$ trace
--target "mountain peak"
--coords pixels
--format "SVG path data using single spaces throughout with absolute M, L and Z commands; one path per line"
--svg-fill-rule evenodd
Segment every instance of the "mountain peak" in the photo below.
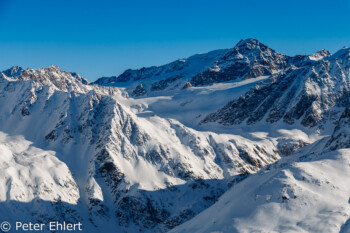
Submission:
M 13 66 L 9 69 L 14 70 L 19 70 L 23 68 L 19 66 L 18 66 Z
M 240 47 L 250 45 L 255 45 L 260 43 L 261 42 L 257 39 L 253 38 L 248 38 L 246 39 L 241 39 L 236 45 L 236 47 Z
M 257 51 L 268 51 L 275 52 L 275 51 L 259 41 L 259 40 L 252 38 L 248 38 L 243 40 L 243 39 L 238 42 L 234 48 L 234 50 L 239 51 L 239 53 L 244 54 L 254 53 Z
M 81 93 L 86 92 L 89 81 L 77 73 L 73 72 L 69 72 L 61 70 L 59 66 L 51 65 L 47 68 L 41 67 L 43 68 L 35 69 L 29 68 L 25 70 L 18 66 L 14 66 L 11 68 L 0 73 L 0 75 L 4 75 L 14 80 L 20 80 L 25 81 L 32 80 L 43 85 L 50 86 L 62 91 L 68 91 L 72 90 Z
M 3 71 L 2 73 L 6 75 L 8 77 L 13 77 L 17 76 L 23 72 L 25 70 L 22 67 L 18 66 L 12 66 L 11 68 Z
M 312 55 L 308 57 L 311 59 L 309 60 L 313 60 L 317 61 L 331 56 L 331 54 L 328 50 L 324 49 L 320 49 L 322 50 L 318 51 Z
M 55 65 L 51 65 L 46 68 L 46 69 L 50 71 L 62 71 L 59 66 Z
M 82 83 L 82 84 L 86 84 L 86 85 L 90 83 L 89 81 L 77 73 L 75 72 L 69 72 L 61 70 L 61 68 L 59 66 L 55 65 L 51 65 L 46 68 L 43 68 L 44 70 L 49 72 L 50 74 L 50 72 L 63 73 L 69 74 L 78 81 Z

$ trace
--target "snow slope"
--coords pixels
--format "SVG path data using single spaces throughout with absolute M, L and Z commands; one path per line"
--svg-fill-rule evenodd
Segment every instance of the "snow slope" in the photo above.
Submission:
M 45 151 L 33 146 L 31 142 L 26 140 L 21 136 L 10 136 L 0 132 L 0 152 L 1 150 L 0 175 L 1 179 L 0 184 L 0 203 L 9 200 L 13 200 L 21 202 L 31 202 L 35 197 L 43 200 L 55 202 L 59 200 L 72 204 L 76 204 L 79 198 L 79 191 L 75 182 L 67 166 L 57 158 L 54 151 Z
M 232 188 L 221 197 L 218 202 L 191 220 L 171 231 L 176 232 L 350 232 L 350 201 L 350 166 L 349 149 L 341 149 L 339 150 L 317 154 L 311 152 L 301 153 L 282 159 L 275 164 L 251 176 Z

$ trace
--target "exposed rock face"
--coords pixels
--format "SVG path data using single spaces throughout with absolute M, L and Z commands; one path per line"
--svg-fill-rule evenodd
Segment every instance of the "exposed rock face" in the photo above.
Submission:
M 132 96 L 138 97 L 142 96 L 146 96 L 147 95 L 147 91 L 143 86 L 143 84 L 138 85 L 134 90 L 133 89 Z
M 320 60 L 331 56 L 331 54 L 328 50 L 324 49 L 321 50 L 310 56 L 309 57 L 310 60 Z
M 287 156 L 292 154 L 298 150 L 298 149 L 310 144 L 311 143 L 309 143 L 302 140 L 281 139 L 277 145 L 278 150 L 281 155 Z
M 187 82 L 183 88 L 183 89 L 187 89 L 192 87 L 192 84 L 189 82 Z
M 224 56 L 219 59 L 215 66 L 215 69 L 211 68 L 193 77 L 190 82 L 193 86 L 208 85 L 215 83 L 240 79 L 257 78 L 255 77 L 270 75 L 290 65 L 287 60 L 288 56 L 283 55 L 271 49 L 257 40 L 253 39 L 248 39 L 246 40 L 241 40 L 234 48 L 229 50 Z
M 337 122 L 332 135 L 325 147 L 333 151 L 338 149 L 349 148 L 350 148 L 350 110 L 347 106 Z
M 71 90 L 77 92 L 83 92 L 87 90 L 86 85 L 90 82 L 76 73 L 72 73 L 60 70 L 59 66 L 49 66 L 48 68 L 32 69 L 23 70 L 22 68 L 18 67 L 14 67 L 1 73 L 9 78 L 17 80 L 28 81 L 32 80 L 44 85 L 50 86 L 62 91 L 67 91 Z
M 167 78 L 164 80 L 163 80 L 153 83 L 150 89 L 152 91 L 158 91 L 163 90 L 170 86 L 171 84 L 180 79 L 184 76 L 182 75 L 178 75 L 171 77 Z
M 201 123 L 211 122 L 215 121 L 225 125 L 242 124 L 240 123 L 252 124 L 263 120 L 269 123 L 273 123 L 282 120 L 290 125 L 299 122 L 304 126 L 313 127 L 325 118 L 335 113 L 337 107 L 343 107 L 347 105 L 349 101 L 350 92 L 349 79 L 350 75 L 349 64 L 349 60 L 347 56 L 341 57 L 340 54 L 336 54 L 331 57 L 311 63 L 306 63 L 300 68 L 291 67 L 284 72 L 274 76 L 269 80 L 257 85 L 244 95 L 232 101 L 215 113 L 211 114 L 204 119 Z
M 185 60 L 180 59 L 171 63 L 159 67 L 153 66 L 148 68 L 144 67 L 138 70 L 133 70 L 129 69 L 124 72 L 119 76 L 118 77 L 114 76 L 110 78 L 108 77 L 104 77 L 99 79 L 94 83 L 100 85 L 113 83 L 116 82 L 120 82 L 135 81 L 147 79 L 157 76 L 160 76 L 161 74 L 172 73 L 176 71 L 182 70 L 187 65 Z
M 18 76 L 24 72 L 25 70 L 22 68 L 18 66 L 14 66 L 2 72 L 4 74 L 8 77 L 13 77 Z
M 164 65 L 158 67 L 154 66 L 137 70 L 127 70 L 119 76 L 105 77 L 99 79 L 92 84 L 96 84 L 106 86 L 127 86 L 127 91 L 131 94 L 138 85 L 143 83 L 148 93 L 156 93 L 162 91 L 177 90 L 182 88 L 190 78 L 207 69 L 213 66 L 213 65 L 219 58 L 225 54 L 227 50 L 217 50 L 203 54 L 197 54 L 186 59 L 180 59 L 171 63 Z

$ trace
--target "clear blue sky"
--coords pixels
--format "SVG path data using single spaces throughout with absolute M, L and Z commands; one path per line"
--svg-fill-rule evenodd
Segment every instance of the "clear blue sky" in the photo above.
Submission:
M 139 68 L 145 66 L 165 64 L 176 59 L 216 49 L 233 47 L 242 38 L 256 38 L 278 51 L 290 55 L 312 53 L 320 49 L 325 48 L 333 52 L 350 43 L 350 0 L 248 0 L 232 1 L 218 0 L 214 1 L 198 0 L 138 0 L 113 1 L 97 0 L 0 0 L 0 71 L 15 65 L 37 68 L 55 64 L 68 71 L 76 71 L 92 81 L 102 76 L 118 75 L 127 68 Z

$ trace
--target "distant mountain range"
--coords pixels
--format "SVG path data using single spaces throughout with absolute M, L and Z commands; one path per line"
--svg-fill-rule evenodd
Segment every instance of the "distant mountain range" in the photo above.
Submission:
M 255 39 L 240 40 L 234 48 L 218 50 L 181 59 L 165 65 L 126 71 L 119 76 L 103 77 L 92 83 L 76 73 L 66 72 L 55 66 L 37 69 L 25 69 L 15 66 L 0 73 L 0 218 L 11 222 L 18 221 L 47 222 L 53 220 L 83 223 L 84 232 L 343 232 L 350 232 L 350 127 L 350 49 L 346 47 L 333 54 L 324 49 L 312 55 L 287 56 L 279 53 Z

